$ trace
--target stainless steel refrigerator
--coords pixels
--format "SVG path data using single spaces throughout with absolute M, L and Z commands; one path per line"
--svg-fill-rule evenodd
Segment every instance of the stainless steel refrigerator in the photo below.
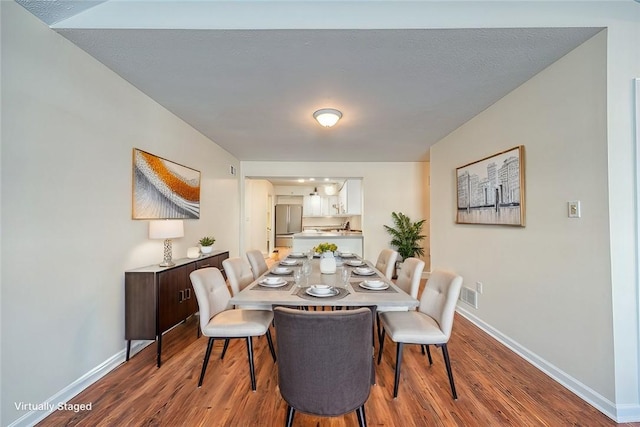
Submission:
M 293 205 L 279 204 L 275 206 L 275 224 L 276 246 L 291 247 L 292 245 L 292 234 L 302 232 L 302 205 Z

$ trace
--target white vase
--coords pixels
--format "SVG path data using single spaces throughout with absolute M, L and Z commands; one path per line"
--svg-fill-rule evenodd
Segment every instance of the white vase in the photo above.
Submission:
M 212 252 L 212 246 L 201 246 L 200 250 L 202 253 L 203 254 L 208 254 Z
M 322 274 L 334 274 L 336 271 L 336 261 L 333 252 L 328 251 L 321 254 L 320 266 L 320 270 Z

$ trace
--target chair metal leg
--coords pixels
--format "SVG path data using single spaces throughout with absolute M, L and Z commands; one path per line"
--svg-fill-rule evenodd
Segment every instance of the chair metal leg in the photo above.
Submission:
M 367 426 L 365 412 L 364 405 L 362 405 L 362 406 L 356 409 L 357 419 L 358 417 L 358 422 L 360 427 L 365 427 Z
M 226 353 L 229 343 L 230 339 L 225 339 L 223 350 L 220 358 L 222 361 Z
M 376 378 L 375 365 L 372 359 L 371 370 L 371 385 L 376 385 Z M 375 354 L 374 353 L 373 358 L 375 358 Z
M 292 407 L 288 405 L 286 422 L 285 425 L 287 427 L 292 427 L 295 414 L 295 409 Z
M 447 344 L 445 343 L 446 344 L 442 344 L 442 350 L 448 375 L 452 393 L 454 400 L 457 400 L 457 395 L 454 383 L 453 373 L 452 372 L 449 355 L 448 353 Z
M 378 357 L 377 364 L 380 364 L 381 358 L 382 358 L 383 348 L 385 336 L 386 331 L 382 328 L 380 344 L 379 348 L 379 352 Z
M 201 373 L 198 384 L 198 387 L 201 387 L 205 373 L 206 369 L 210 356 L 214 342 L 214 338 L 209 337 L 207 348 L 205 355 L 202 368 Z
M 271 334 L 269 329 L 268 328 L 266 332 L 266 336 L 268 343 L 268 344 L 272 357 L 275 363 L 277 361 L 276 354 L 274 348 Z
M 253 342 L 251 338 L 252 337 L 247 337 L 247 355 L 249 358 L 249 374 L 251 377 L 251 390 L 256 391 L 256 374 L 255 367 L 253 364 Z
M 397 345 L 395 374 L 394 385 L 394 398 L 397 398 L 400 373 L 401 362 L 402 358 L 403 344 L 402 342 L 398 342 Z
M 251 382 L 251 386 L 253 391 L 256 391 L 256 387 L 255 372 L 253 356 L 252 339 L 249 335 L 246 339 L 248 355 L 250 372 Z
M 380 343 L 382 339 L 382 334 L 381 330 L 379 314 L 380 313 L 376 312 L 376 321 L 377 333 L 379 341 Z
M 425 345 L 427 344 L 423 345 L 423 349 L 427 350 L 426 351 L 427 356 L 430 364 L 431 365 L 433 364 L 432 357 L 430 351 L 429 345 Z

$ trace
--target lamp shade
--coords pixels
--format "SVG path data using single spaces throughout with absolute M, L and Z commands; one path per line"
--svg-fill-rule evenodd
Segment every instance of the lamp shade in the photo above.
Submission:
M 184 236 L 184 229 L 182 220 L 159 220 L 155 221 L 150 221 L 149 226 L 149 239 L 169 239 L 176 238 Z
M 313 117 L 318 121 L 318 123 L 325 127 L 331 127 L 335 125 L 342 116 L 341 112 L 335 109 L 325 108 L 327 109 L 322 109 L 318 110 L 313 113 Z

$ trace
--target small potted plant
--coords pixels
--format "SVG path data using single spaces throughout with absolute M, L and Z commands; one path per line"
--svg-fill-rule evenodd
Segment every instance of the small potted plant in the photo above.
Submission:
M 212 252 L 212 247 L 215 242 L 215 238 L 211 236 L 205 236 L 199 240 L 199 243 L 201 247 L 201 249 L 200 249 L 203 254 L 207 254 Z
M 392 236 L 391 245 L 397 248 L 398 253 L 403 260 L 411 257 L 424 255 L 424 250 L 418 243 L 427 236 L 420 234 L 425 220 L 421 220 L 414 222 L 407 216 L 402 213 L 391 212 L 395 228 L 384 225 L 387 232 Z M 397 269 L 401 266 L 401 262 L 397 262 Z

